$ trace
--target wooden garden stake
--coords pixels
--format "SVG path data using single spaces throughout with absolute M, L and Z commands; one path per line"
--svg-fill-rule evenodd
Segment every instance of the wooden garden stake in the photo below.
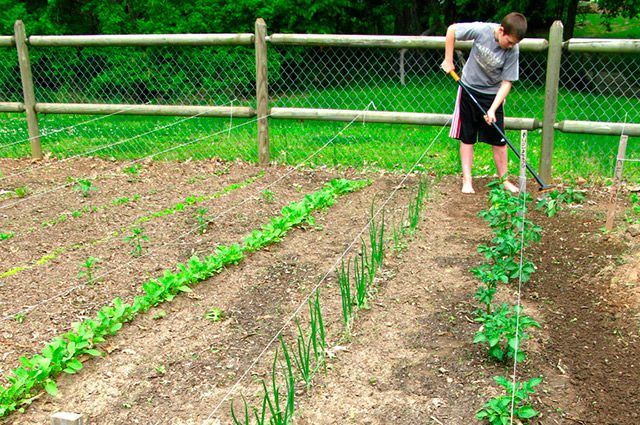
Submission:
M 526 184 L 527 174 L 526 164 L 527 138 L 528 134 L 527 130 L 521 130 L 520 145 L 520 163 L 519 186 L 520 194 L 524 194 L 526 191 Z
M 612 188 L 608 207 L 607 218 L 605 227 L 607 231 L 611 231 L 613 227 L 615 215 L 615 204 L 617 195 L 621 182 L 622 178 L 623 164 L 625 159 L 628 136 L 626 135 L 621 135 L 619 145 L 614 177 L 614 182 Z

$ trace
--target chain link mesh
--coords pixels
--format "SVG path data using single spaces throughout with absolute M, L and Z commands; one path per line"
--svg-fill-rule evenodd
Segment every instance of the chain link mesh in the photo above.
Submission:
M 252 46 L 218 47 L 112 47 L 70 48 L 31 47 L 30 52 L 36 99 L 40 102 L 127 104 L 255 106 L 255 54 Z M 451 114 L 455 100 L 456 84 L 440 70 L 443 54 L 441 50 L 325 47 L 268 45 L 270 107 L 283 107 L 414 112 Z M 52 116 L 39 115 L 44 150 L 55 156 L 90 155 L 119 158 L 132 158 L 153 155 L 167 159 L 212 156 L 257 160 L 255 123 L 245 120 L 246 125 L 232 130 L 234 143 L 228 143 L 221 137 L 231 120 L 225 118 Z M 413 151 L 437 135 L 441 128 L 400 125 L 331 123 L 270 120 L 271 159 L 293 164 L 313 156 L 308 162 L 315 166 L 367 166 L 406 170 L 415 158 Z M 640 54 L 613 55 L 564 53 L 562 65 L 557 119 L 640 123 Z M 618 137 L 556 133 L 554 168 L 556 175 L 586 174 L 612 175 Z M 547 53 L 522 52 L 520 58 L 520 79 L 508 97 L 505 106 L 507 116 L 543 119 Z M 26 157 L 29 153 L 24 117 L 20 114 L 5 114 L 6 123 L 0 135 L 0 156 Z M 22 102 L 22 91 L 15 48 L 2 48 L 0 52 L 0 101 Z M 434 156 L 447 161 L 456 147 L 441 131 Z M 535 163 L 539 155 L 539 131 L 530 132 L 531 162 Z M 162 154 L 167 148 L 207 135 L 211 138 L 187 144 L 194 152 L 181 147 Z M 629 157 L 640 157 L 635 143 L 629 143 Z M 457 69 L 461 70 L 465 54 L 457 56 Z M 507 132 L 512 141 L 518 142 L 518 132 Z M 236 126 L 244 120 L 233 118 L 231 122 Z M 314 155 L 332 137 L 330 144 Z
M 253 48 L 243 46 L 229 47 L 112 47 L 90 48 L 32 48 L 30 52 L 36 98 L 41 102 L 154 104 L 177 105 L 243 105 L 255 104 L 255 61 Z
M 22 88 L 16 50 L 12 47 L 0 47 L 0 102 L 23 102 L 22 92 Z

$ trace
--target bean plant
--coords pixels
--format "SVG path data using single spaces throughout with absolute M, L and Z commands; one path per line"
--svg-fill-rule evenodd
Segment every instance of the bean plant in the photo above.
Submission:
M 513 417 L 522 421 L 526 421 L 538 415 L 538 412 L 530 405 L 529 396 L 535 393 L 534 388 L 542 382 L 542 378 L 537 377 L 525 382 L 516 382 L 515 391 L 513 382 L 506 378 L 501 376 L 497 376 L 493 378 L 499 385 L 506 389 L 506 394 L 495 397 L 488 401 L 476 414 L 476 418 L 480 420 L 487 420 L 492 425 L 509 425 L 513 412 Z
M 556 216 L 559 211 L 563 209 L 563 205 L 568 204 L 580 204 L 586 200 L 586 196 L 584 191 L 578 190 L 572 187 L 567 187 L 562 191 L 554 190 L 544 195 L 544 197 L 540 198 L 536 204 L 536 208 L 544 211 L 548 217 Z
M 74 190 L 78 191 L 81 193 L 82 197 L 88 197 L 92 191 L 96 191 L 97 189 L 96 187 L 90 180 L 86 179 L 76 179 L 73 186 Z
M 482 323 L 482 326 L 475 336 L 474 343 L 486 343 L 488 347 L 488 352 L 490 356 L 500 361 L 506 361 L 515 357 L 516 362 L 523 361 L 525 357 L 525 353 L 521 350 L 522 344 L 530 337 L 525 331 L 530 328 L 540 328 L 539 324 L 529 316 L 522 314 L 522 309 L 518 306 L 511 307 L 506 304 L 502 304 L 492 312 L 476 318 L 477 322 Z

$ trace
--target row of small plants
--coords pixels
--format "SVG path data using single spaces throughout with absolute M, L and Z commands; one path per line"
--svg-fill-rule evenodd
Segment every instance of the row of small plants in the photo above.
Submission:
M 261 381 L 262 390 L 257 397 L 258 403 L 254 405 L 242 396 L 242 407 L 237 411 L 232 401 L 230 408 L 234 425 L 248 425 L 254 423 L 258 425 L 286 425 L 292 423 L 295 411 L 295 396 L 310 389 L 314 376 L 319 372 L 326 373 L 328 360 L 332 355 L 328 342 L 320 302 L 319 288 L 308 302 L 308 329 L 304 330 L 299 317 L 295 318 L 290 343 L 280 334 L 279 346 L 275 351 L 268 378 Z M 368 239 L 360 238 L 360 250 L 348 259 L 342 261 L 341 266 L 335 273 L 340 291 L 342 310 L 342 332 L 335 336 L 338 342 L 350 341 L 352 328 L 358 312 L 370 308 L 370 301 L 378 291 L 376 275 L 382 270 L 386 243 L 400 251 L 406 247 L 406 238 L 416 232 L 427 191 L 426 182 L 421 180 L 418 186 L 417 196 L 410 201 L 407 220 L 402 216 L 398 225 L 394 227 L 394 238 L 385 239 L 385 222 L 384 213 L 377 222 L 373 203 L 371 208 Z
M 513 362 L 522 362 L 527 357 L 522 347 L 529 336 L 528 330 L 541 327 L 534 319 L 524 314 L 520 306 L 494 303 L 494 297 L 500 286 L 521 280 L 522 284 L 528 282 L 536 266 L 529 260 L 523 257 L 521 251 L 532 243 L 540 242 L 541 228 L 526 218 L 527 204 L 531 199 L 528 194 L 514 195 L 502 188 L 502 181 L 496 181 L 489 184 L 489 208 L 480 212 L 480 217 L 484 219 L 493 231 L 493 237 L 490 243 L 478 246 L 478 252 L 484 256 L 485 262 L 470 271 L 481 281 L 474 298 L 481 304 L 476 311 L 475 321 L 482 325 L 475 335 L 474 343 L 484 345 L 490 358 L 502 363 L 506 367 Z M 535 377 L 523 382 L 514 382 L 507 376 L 495 376 L 494 381 L 506 390 L 503 394 L 490 399 L 477 413 L 475 418 L 488 421 L 491 425 L 504 425 L 510 423 L 512 412 L 514 417 L 524 422 L 538 415 L 528 399 L 542 381 L 542 377 Z
M 148 241 L 148 237 L 144 234 L 144 228 L 140 225 L 154 219 L 172 215 L 186 210 L 190 207 L 194 208 L 200 203 L 221 197 L 235 190 L 246 187 L 264 176 L 263 171 L 238 183 L 234 183 L 226 186 L 220 190 L 211 194 L 196 196 L 187 196 L 183 202 L 179 202 L 172 206 L 156 212 L 139 217 L 129 226 L 120 228 L 107 236 L 90 242 L 91 245 L 96 245 L 111 241 L 114 238 L 122 236 L 124 241 L 132 246 L 132 256 L 139 256 L 142 252 L 142 243 Z M 43 265 L 56 258 L 63 253 L 83 247 L 83 243 L 78 243 L 69 246 L 59 247 L 28 264 L 14 267 L 4 272 L 0 273 L 0 278 L 5 278 L 16 274 L 22 271 L 41 265 Z M 199 224 L 200 231 L 204 230 L 207 221 L 202 217 L 207 211 L 203 209 L 196 210 L 195 219 Z
M 280 215 L 245 237 L 240 243 L 227 246 L 218 246 L 212 255 L 201 257 L 194 256 L 184 264 L 178 264 L 175 271 L 165 271 L 162 276 L 143 283 L 144 295 L 136 296 L 130 304 L 116 298 L 108 305 L 101 308 L 95 317 L 72 325 L 72 330 L 57 337 L 47 344 L 40 354 L 29 357 L 24 356 L 20 358 L 21 365 L 12 371 L 7 377 L 10 385 L 0 390 L 0 418 L 16 410 L 22 411 L 44 390 L 52 395 L 57 393 L 56 377 L 62 373 L 74 374 L 83 368 L 82 361 L 94 356 L 101 356 L 100 346 L 108 337 L 116 334 L 124 324 L 152 307 L 171 300 L 181 292 L 190 292 L 192 286 L 222 271 L 224 267 L 236 264 L 251 253 L 281 240 L 290 229 L 303 223 L 314 221 L 311 215 L 314 211 L 327 208 L 333 205 L 339 196 L 361 189 L 371 182 L 363 180 L 354 181 L 339 179 L 326 184 L 322 189 L 284 207 Z
M 137 194 L 131 197 L 125 196 L 119 197 L 106 204 L 95 206 L 90 206 L 86 205 L 81 208 L 68 212 L 62 213 L 56 217 L 44 220 L 40 224 L 40 228 L 51 227 L 69 220 L 80 218 L 87 214 L 100 212 L 116 206 L 126 205 L 137 201 L 141 199 L 141 195 Z M 98 190 L 94 183 L 90 179 L 82 178 L 69 178 L 69 182 L 73 190 L 79 192 L 83 198 L 89 197 L 91 193 Z M 142 168 L 138 163 L 121 169 L 125 174 L 129 175 L 129 181 L 136 181 L 137 178 Z M 187 197 L 182 205 L 183 210 L 185 205 L 193 205 L 211 199 L 208 194 L 201 196 L 193 196 Z M 3 231 L 0 235 L 0 241 L 12 238 L 16 235 L 15 231 L 2 229 Z M 175 213 L 175 210 L 164 212 L 154 216 L 144 217 L 144 221 L 148 221 L 157 216 L 161 216 Z M 28 194 L 28 189 L 24 185 L 19 192 L 22 198 Z M 225 169 L 211 175 L 220 175 L 228 173 L 228 168 Z M 37 230 L 37 228 L 29 228 L 26 233 Z M 180 208 L 180 202 L 173 208 Z
M 476 311 L 476 322 L 481 323 L 481 327 L 474 337 L 474 343 L 485 345 L 489 356 L 499 362 L 506 364 L 511 361 L 520 362 L 525 361 L 526 355 L 522 348 L 525 341 L 529 339 L 528 331 L 533 328 L 540 328 L 540 324 L 522 312 L 521 306 L 505 304 L 495 305 L 493 301 L 499 286 L 519 281 L 527 283 L 536 269 L 534 263 L 522 256 L 522 251 L 532 243 L 540 242 L 541 228 L 526 218 L 527 204 L 533 201 L 527 193 L 516 196 L 503 189 L 501 180 L 489 183 L 489 209 L 481 211 L 480 215 L 492 229 L 494 236 L 490 244 L 478 246 L 478 252 L 484 255 L 486 262 L 470 271 L 481 281 L 474 298 L 482 305 Z M 528 398 L 535 392 L 535 387 L 542 382 L 542 377 L 535 377 L 523 382 L 514 382 L 506 376 L 497 376 L 493 378 L 507 392 L 488 401 L 476 414 L 477 419 L 486 420 L 493 425 L 504 425 L 509 423 L 513 410 L 513 417 L 525 422 L 539 414 L 531 405 Z M 567 205 L 581 203 L 587 198 L 584 192 L 567 186 L 563 191 L 553 190 L 537 201 L 536 208 L 543 211 L 549 217 L 553 217 Z

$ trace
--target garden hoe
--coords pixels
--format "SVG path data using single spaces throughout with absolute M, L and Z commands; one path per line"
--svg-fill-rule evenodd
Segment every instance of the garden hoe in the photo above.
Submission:
M 453 70 L 449 72 L 449 73 L 458 84 L 462 87 L 472 100 L 478 108 L 482 111 L 483 115 L 486 115 L 487 113 L 472 94 L 468 87 L 463 83 L 457 73 Z M 550 190 L 554 188 L 554 185 L 549 185 L 545 184 L 533 169 L 525 161 L 526 168 L 531 174 L 539 185 L 538 192 L 545 192 Z M 503 139 L 514 153 L 520 160 L 520 155 L 519 153 L 508 139 L 505 134 L 495 122 L 493 122 L 492 125 L 498 132 Z

